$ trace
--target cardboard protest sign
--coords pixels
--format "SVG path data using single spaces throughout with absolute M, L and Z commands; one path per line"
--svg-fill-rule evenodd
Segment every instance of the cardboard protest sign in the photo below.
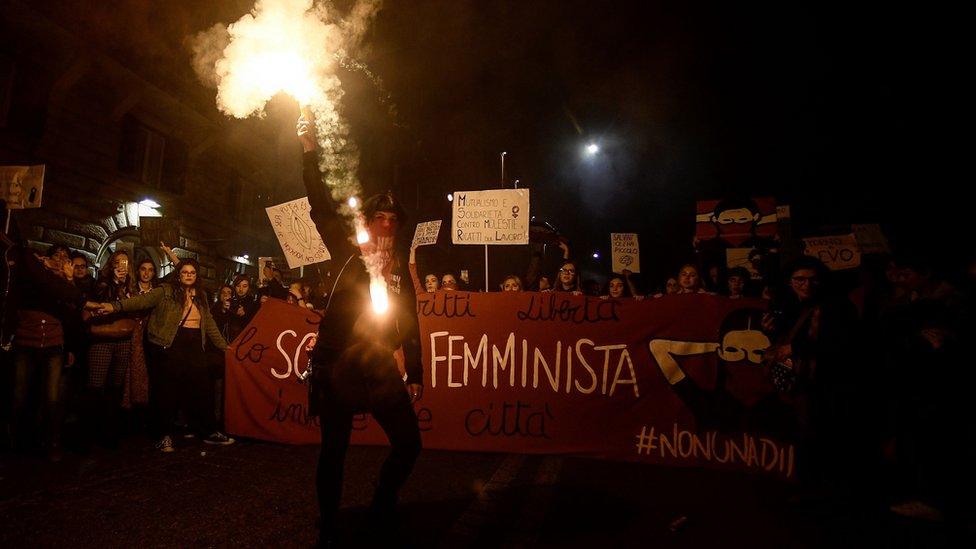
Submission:
M 142 244 L 146 246 L 158 246 L 161 242 L 171 247 L 176 247 L 180 245 L 180 221 L 169 218 L 161 217 L 144 217 L 140 216 L 140 232 Z
M 44 179 L 45 165 L 32 165 L 28 166 L 0 166 L 0 199 L 6 200 L 7 209 L 16 209 L 37 208 L 41 207 Z
M 861 260 L 861 252 L 854 235 L 845 235 L 822 237 L 804 238 L 804 254 L 818 259 L 822 262 L 831 270 L 841 270 L 859 267 Z
M 699 294 L 678 295 L 640 301 L 603 299 L 555 293 L 515 292 L 477 293 L 441 291 L 418 296 L 416 305 L 423 348 L 424 398 L 414 405 L 425 449 L 579 455 L 652 464 L 711 467 L 753 472 L 779 479 L 795 479 L 798 411 L 773 388 L 759 363 L 770 338 L 759 329 L 766 305 L 764 301 Z M 308 365 L 306 346 L 322 318 L 313 312 L 270 299 L 226 352 L 226 429 L 236 435 L 289 443 L 312 444 L 320 442 L 318 419 L 308 414 L 308 389 L 294 380 Z M 352 440 L 356 444 L 387 444 L 387 439 L 375 420 L 364 414 L 355 417 Z
M 299 199 L 266 208 L 266 211 L 290 269 L 325 261 L 331 258 L 330 254 L 310 217 L 310 206 L 307 196 Z
M 698 201 L 696 209 L 696 237 L 700 244 L 709 241 L 720 240 L 723 245 L 729 247 L 769 247 L 775 240 L 777 233 L 777 208 L 773 197 L 760 197 L 749 199 L 735 199 Z
M 502 245 L 528 244 L 530 216 L 529 209 L 529 189 L 499 189 L 483 191 L 457 191 L 453 193 L 451 234 L 453 244 Z
M 886 239 L 878 224 L 852 224 L 852 231 L 854 235 L 861 252 L 867 254 L 884 254 L 891 253 Z
M 633 273 L 640 273 L 640 255 L 638 237 L 637 233 L 611 233 L 611 245 L 612 267 L 613 272 L 619 274 L 626 269 Z
M 413 238 L 412 247 L 436 244 L 442 220 L 434 220 L 432 221 L 418 223 L 416 227 L 415 233 Z
M 751 279 L 758 280 L 762 278 L 762 257 L 757 248 L 730 248 L 726 250 L 726 268 L 731 269 L 739 267 L 745 268 L 749 272 Z

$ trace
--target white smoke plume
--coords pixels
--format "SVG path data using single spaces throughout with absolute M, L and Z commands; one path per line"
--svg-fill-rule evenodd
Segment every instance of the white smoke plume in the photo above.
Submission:
M 381 0 L 358 0 L 343 19 L 330 3 L 313 4 L 313 0 L 257 0 L 252 11 L 230 25 L 217 24 L 190 40 L 194 67 L 203 82 L 217 88 L 216 102 L 220 111 L 238 118 L 263 115 L 266 104 L 280 91 L 289 94 L 314 115 L 316 139 L 321 150 L 321 167 L 333 197 L 341 204 L 339 213 L 348 219 L 355 235 L 366 235 L 356 201 L 346 201 L 351 197 L 361 197 L 361 187 L 357 179 L 359 151 L 351 137 L 348 124 L 341 112 L 342 87 L 336 72 L 340 66 L 349 66 L 352 54 L 362 46 L 363 38 L 381 6 Z M 386 312 L 388 304 L 384 271 L 389 265 L 389 252 L 383 242 L 372 242 L 364 246 L 364 259 L 371 278 L 370 289 L 375 312 Z
M 341 60 L 350 58 L 362 44 L 363 38 L 381 6 L 381 0 L 358 0 L 344 17 L 329 3 L 315 3 L 311 0 L 257 0 L 251 12 L 229 25 L 217 24 L 193 37 L 189 43 L 193 53 L 193 65 L 201 80 L 217 88 L 217 105 L 220 111 L 238 118 L 263 115 L 266 104 L 280 91 L 291 95 L 315 114 L 317 139 L 322 152 L 322 169 L 333 195 L 339 200 L 360 195 L 360 186 L 356 176 L 359 160 L 359 149 L 350 137 L 349 127 L 341 112 L 340 103 L 344 93 L 337 75 Z

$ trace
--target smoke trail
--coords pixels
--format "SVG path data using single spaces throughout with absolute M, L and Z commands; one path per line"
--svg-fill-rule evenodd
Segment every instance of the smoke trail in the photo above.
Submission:
M 348 59 L 361 47 L 364 36 L 381 6 L 381 0 L 358 0 L 343 18 L 330 2 L 314 4 L 312 0 L 258 0 L 251 11 L 230 25 L 217 24 L 192 38 L 193 65 L 202 82 L 217 88 L 217 106 L 221 112 L 239 118 L 263 116 L 266 104 L 279 92 L 286 92 L 310 109 L 315 116 L 316 136 L 322 152 L 321 167 L 333 196 L 343 204 L 347 197 L 360 195 L 361 188 L 356 176 L 359 163 L 359 151 L 350 134 L 350 128 L 339 107 L 344 93 L 337 75 L 341 59 Z M 345 208 L 341 213 L 348 215 L 352 212 Z

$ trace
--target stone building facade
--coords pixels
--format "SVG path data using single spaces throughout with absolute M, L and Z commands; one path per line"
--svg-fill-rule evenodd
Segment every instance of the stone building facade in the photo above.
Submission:
M 287 177 L 278 169 L 280 146 L 258 123 L 228 121 L 213 107 L 213 94 L 208 97 L 199 84 L 177 76 L 168 81 L 143 72 L 154 72 L 117 59 L 59 18 L 56 9 L 44 10 L 43 4 L 3 0 L 0 21 L 0 164 L 44 164 L 46 168 L 42 208 L 13 211 L 14 230 L 31 246 L 42 251 L 52 244 L 64 244 L 101 266 L 114 248 L 131 245 L 137 258 L 147 255 L 165 270 L 166 262 L 156 242 L 145 242 L 140 227 L 140 201 L 151 199 L 166 222 L 178 228 L 179 242 L 167 242 L 179 256 L 199 259 L 206 284 L 211 288 L 241 271 L 255 275 L 258 255 L 276 255 L 278 248 L 264 212 Z

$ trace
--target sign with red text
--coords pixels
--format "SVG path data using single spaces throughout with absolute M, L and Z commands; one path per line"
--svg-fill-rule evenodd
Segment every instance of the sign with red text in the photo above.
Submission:
M 453 244 L 501 245 L 529 244 L 529 189 L 498 189 L 482 191 L 457 191 L 453 193 L 451 234 Z
M 576 455 L 657 464 L 707 466 L 759 472 L 781 478 L 795 476 L 797 419 L 795 409 L 775 391 L 760 363 L 770 339 L 759 330 L 765 305 L 759 300 L 734 300 L 706 294 L 677 295 L 640 301 L 601 299 L 557 293 L 476 293 L 439 291 L 418 296 L 417 307 L 423 344 L 424 396 L 415 406 L 425 448 L 454 450 Z M 226 428 L 233 434 L 288 443 L 318 443 L 318 419 L 308 416 L 306 387 L 295 380 L 307 363 L 304 347 L 317 328 L 316 314 L 270 299 L 226 352 Z M 367 414 L 353 420 L 353 443 L 385 444 L 383 432 Z

